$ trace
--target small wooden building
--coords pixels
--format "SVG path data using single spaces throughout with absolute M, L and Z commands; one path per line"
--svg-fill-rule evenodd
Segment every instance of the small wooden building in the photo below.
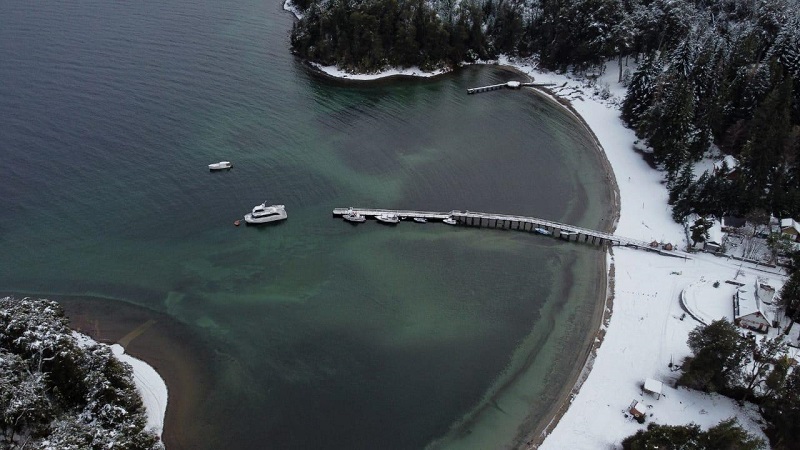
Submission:
M 736 179 L 739 174 L 737 170 L 739 163 L 737 159 L 730 155 L 726 155 L 722 160 L 715 162 L 713 167 L 713 171 L 715 175 L 722 175 L 726 178 L 730 180 Z
M 762 308 L 760 299 L 757 294 L 757 290 L 758 284 L 752 288 L 739 287 L 733 297 L 734 323 L 739 326 L 748 329 L 765 333 L 768 332 L 771 324 Z
M 646 415 L 646 405 L 636 400 L 633 400 L 629 408 L 628 412 L 636 419 L 641 422 L 643 421 Z
M 663 383 L 659 381 L 655 380 L 651 378 L 646 378 L 644 385 L 644 391 L 653 394 L 658 400 L 663 394 Z
M 800 234 L 800 225 L 792 218 L 783 218 L 780 223 L 781 234 L 790 237 L 793 241 L 797 241 Z

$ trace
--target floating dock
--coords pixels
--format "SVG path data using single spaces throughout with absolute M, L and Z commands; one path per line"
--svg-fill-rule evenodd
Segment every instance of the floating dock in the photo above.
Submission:
M 589 229 L 532 217 L 457 210 L 446 212 L 439 212 L 408 210 L 354 208 L 337 208 L 333 210 L 333 216 L 343 216 L 351 210 L 368 218 L 373 218 L 382 214 L 395 214 L 402 218 L 412 219 L 416 217 L 421 217 L 431 221 L 441 221 L 448 218 L 452 218 L 460 225 L 484 228 L 515 230 L 542 234 L 535 229 L 546 230 L 551 233 L 549 236 L 572 242 L 578 242 L 601 246 L 607 245 L 616 246 L 624 246 L 654 251 L 647 242 Z

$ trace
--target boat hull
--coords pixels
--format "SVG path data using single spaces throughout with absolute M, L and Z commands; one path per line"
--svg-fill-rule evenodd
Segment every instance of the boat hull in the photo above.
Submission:
M 255 218 L 250 214 L 246 214 L 244 217 L 245 222 L 252 225 L 269 223 L 281 221 L 287 219 L 287 215 L 285 214 L 277 216 L 273 216 L 264 218 Z
M 401 220 L 396 216 L 377 216 L 376 219 L 380 222 L 389 225 L 396 225 Z
M 225 161 L 217 163 L 209 164 L 208 167 L 210 171 L 215 171 L 226 170 L 232 168 L 232 164 L 229 162 Z

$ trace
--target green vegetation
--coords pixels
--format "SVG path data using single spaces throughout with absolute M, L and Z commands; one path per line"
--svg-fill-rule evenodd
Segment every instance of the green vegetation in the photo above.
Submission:
M 141 450 L 163 448 L 157 436 L 145 429 L 146 418 L 144 407 L 133 382 L 131 368 L 113 357 L 107 345 L 80 346 L 68 327 L 62 309 L 56 302 L 29 298 L 18 300 L 4 297 L 0 302 L 0 431 L 0 441 L 5 449 L 40 448 L 67 450 L 104 449 L 118 449 Z
M 740 427 L 734 419 L 728 419 L 711 428 L 707 431 L 702 431 L 698 425 L 694 424 L 679 426 L 660 425 L 653 423 L 649 424 L 647 430 L 641 430 L 621 442 L 624 450 L 664 449 L 699 450 L 751 450 L 764 449 L 765 445 L 763 441 L 751 435 Z
M 721 319 L 704 327 L 699 327 L 691 332 L 688 340 L 693 356 L 686 359 L 683 364 L 683 374 L 677 384 L 709 392 L 717 392 L 741 401 L 752 401 L 758 406 L 767 424 L 766 432 L 773 448 L 780 449 L 798 448 L 796 437 L 800 429 L 800 372 L 793 368 L 794 360 L 786 355 L 786 347 L 781 338 L 771 339 L 750 334 L 742 335 L 734 325 Z M 714 446 L 708 447 L 679 447 L 684 448 L 760 448 L 746 446 L 742 447 Z M 648 439 L 660 439 L 661 434 L 655 432 Z M 742 443 L 750 442 L 744 439 Z

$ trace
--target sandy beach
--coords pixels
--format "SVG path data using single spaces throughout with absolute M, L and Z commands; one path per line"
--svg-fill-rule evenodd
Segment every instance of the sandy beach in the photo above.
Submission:
M 166 419 L 162 439 L 169 450 L 197 448 L 196 443 L 204 440 L 203 418 L 199 413 L 202 409 L 205 393 L 213 386 L 210 374 L 204 369 L 204 365 L 195 357 L 207 352 L 188 328 L 165 315 L 124 302 L 105 299 L 81 297 L 51 297 L 62 305 L 70 322 L 71 327 L 102 343 L 113 344 L 123 340 L 126 353 L 144 361 L 156 369 L 166 383 L 169 391 Z

